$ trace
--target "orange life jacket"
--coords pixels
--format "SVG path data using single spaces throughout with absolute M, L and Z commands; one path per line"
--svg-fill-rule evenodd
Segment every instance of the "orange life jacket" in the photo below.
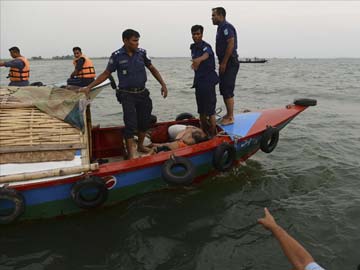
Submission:
M 24 57 L 22 56 L 18 56 L 20 57 L 16 57 L 16 59 L 20 59 L 25 65 L 23 69 L 15 68 L 16 67 L 11 67 L 10 70 L 8 77 L 9 77 L 10 81 L 16 82 L 17 81 L 27 81 L 29 80 L 30 72 L 30 64 L 28 60 Z
M 75 75 L 79 78 L 94 78 L 96 77 L 95 70 L 94 66 L 91 60 L 84 55 L 82 55 L 79 57 L 74 59 L 73 62 L 73 63 L 76 68 L 77 62 L 80 58 L 84 58 L 85 60 L 84 64 L 83 65 L 82 70 L 78 71 L 77 75 Z

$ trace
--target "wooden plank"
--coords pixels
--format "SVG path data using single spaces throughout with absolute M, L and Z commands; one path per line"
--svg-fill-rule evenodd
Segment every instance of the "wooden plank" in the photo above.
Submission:
M 86 144 L 81 144 L 77 143 L 73 144 L 60 144 L 56 143 L 58 144 L 46 144 L 42 145 L 26 146 L 10 146 L 0 147 L 0 153 L 14 153 L 19 152 L 38 151 L 59 150 L 74 149 L 82 149 L 86 148 Z
M 95 163 L 91 164 L 79 166 L 77 166 L 66 168 L 61 168 L 49 170 L 27 173 L 14 174 L 12 175 L 0 176 L 0 183 L 20 182 L 51 177 L 62 176 L 80 173 L 95 170 L 97 170 L 99 167 L 98 163 Z
M 19 108 L 28 108 L 33 107 L 35 106 L 31 103 L 16 103 L 12 104 L 6 103 L 8 104 L 0 104 L 0 109 L 4 109 Z

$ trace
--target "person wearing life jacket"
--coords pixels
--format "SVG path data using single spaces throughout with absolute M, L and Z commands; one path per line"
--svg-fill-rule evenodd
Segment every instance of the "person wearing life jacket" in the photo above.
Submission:
M 17 47 L 11 47 L 9 50 L 10 54 L 13 59 L 13 60 L 5 62 L 1 61 L 0 62 L 0 67 L 2 66 L 6 67 L 10 67 L 10 69 L 8 77 L 10 80 L 9 86 L 28 86 L 29 84 L 30 70 L 30 64 L 28 60 L 20 54 L 20 49 Z
M 74 58 L 73 63 L 75 68 L 67 82 L 68 85 L 80 86 L 81 87 L 87 86 L 92 82 L 93 82 L 95 77 L 96 77 L 94 65 L 90 59 L 84 55 L 83 55 L 80 47 L 75 47 L 73 48 Z

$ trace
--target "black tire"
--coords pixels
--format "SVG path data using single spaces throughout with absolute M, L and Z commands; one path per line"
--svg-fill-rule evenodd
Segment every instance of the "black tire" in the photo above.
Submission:
M 162 168 L 162 176 L 164 180 L 168 183 L 172 185 L 190 185 L 195 177 L 196 170 L 194 166 L 190 160 L 186 158 L 182 157 L 173 157 L 165 162 Z M 181 167 L 185 169 L 185 173 L 181 175 L 174 174 L 172 170 L 175 167 Z
M 213 165 L 217 170 L 221 171 L 225 171 L 231 168 L 236 158 L 236 150 L 234 146 L 228 143 L 222 143 L 215 149 L 213 157 Z
M 271 153 L 276 147 L 278 143 L 279 139 L 279 130 L 275 128 L 271 127 L 268 127 L 266 131 L 263 134 L 260 143 L 260 148 L 263 152 L 267 153 Z
M 183 112 L 185 113 L 181 113 L 177 115 L 175 120 L 178 121 L 189 119 L 195 119 L 195 118 L 191 113 Z
M 309 107 L 307 106 L 316 106 L 317 104 L 317 100 L 313 99 L 301 98 L 303 99 L 298 99 L 294 100 L 294 104 L 297 105 Z
M 108 190 L 105 183 L 100 177 L 96 176 L 90 176 L 90 177 L 79 181 L 74 184 L 71 190 L 71 196 L 76 205 L 81 208 L 86 209 L 90 209 L 95 208 L 100 206 L 107 200 L 108 196 Z M 82 192 L 91 189 L 96 189 L 96 196 L 92 198 L 88 199 L 83 196 Z
M 24 213 L 25 209 L 25 202 L 24 198 L 21 193 L 13 189 L 9 188 L 0 188 L 0 201 L 9 201 L 13 203 L 15 207 L 13 208 L 12 212 L 4 214 L 0 212 L 0 224 L 9 224 L 15 221 Z

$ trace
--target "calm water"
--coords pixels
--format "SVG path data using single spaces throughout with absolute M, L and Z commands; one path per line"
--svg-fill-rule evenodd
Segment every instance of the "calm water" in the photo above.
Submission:
M 0 232 L 0 270 L 21 269 L 172 269 L 180 270 L 193 269 L 200 270 L 221 269 L 238 270 L 291 269 L 273 236 L 256 224 L 256 219 L 263 215 L 263 207 L 268 206 L 280 224 L 299 240 L 323 266 L 329 269 L 356 269 L 360 262 L 360 59 L 284 60 L 275 59 L 264 65 L 243 64 L 238 75 L 236 91 L 236 110 L 284 106 L 298 97 L 310 97 L 318 99 L 318 106 L 310 108 L 300 115 L 281 132 L 279 144 L 276 150 L 268 155 L 259 152 L 244 165 L 229 172 L 210 179 L 202 185 L 184 190 L 168 191 L 145 195 L 107 210 L 91 212 L 59 220 L 51 220 L 2 228 Z M 189 59 L 153 59 L 153 64 L 158 67 L 168 85 L 169 97 L 165 100 L 161 97 L 159 85 L 150 77 L 148 84 L 154 102 L 154 112 L 160 120 L 170 120 L 183 111 L 196 113 L 194 90 L 190 89 L 192 78 Z M 108 126 L 122 124 L 121 108 L 114 98 L 113 90 L 108 88 L 101 93 L 92 105 L 94 123 Z M 71 61 L 32 61 L 32 81 L 51 83 L 65 81 L 72 70 Z M 107 60 L 94 60 L 97 71 L 102 71 L 106 65 Z M 1 69 L 0 78 L 3 85 L 5 81 L 6 71 Z M 224 106 L 219 96 L 217 106 Z

